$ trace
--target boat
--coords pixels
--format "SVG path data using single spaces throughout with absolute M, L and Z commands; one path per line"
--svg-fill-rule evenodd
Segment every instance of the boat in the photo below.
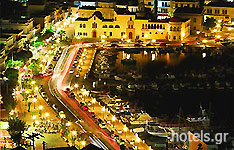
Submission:
M 135 80 L 143 78 L 142 77 L 142 75 L 138 74 L 133 74 L 132 76 Z
M 147 132 L 148 133 L 154 136 L 163 137 L 167 138 L 168 137 L 171 135 L 171 131 L 170 133 L 166 128 L 160 126 L 160 124 L 156 122 L 148 122 L 145 128 L 145 129 Z
M 118 81 L 126 81 L 126 79 L 120 78 L 122 77 L 114 76 L 114 79 Z

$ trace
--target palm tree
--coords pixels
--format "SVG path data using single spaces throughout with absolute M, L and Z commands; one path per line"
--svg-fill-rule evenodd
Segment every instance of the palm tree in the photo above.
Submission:
M 19 146 L 20 142 L 21 144 L 22 135 L 26 129 L 25 124 L 26 124 L 25 121 L 22 120 L 18 117 L 14 117 L 14 116 L 12 117 L 8 120 L 9 126 L 7 130 L 9 133 L 11 137 L 11 138 L 16 145 Z

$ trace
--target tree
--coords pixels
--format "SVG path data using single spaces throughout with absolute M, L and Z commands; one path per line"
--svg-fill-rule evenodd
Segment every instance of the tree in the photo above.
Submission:
M 7 78 L 8 78 L 7 85 L 7 89 L 10 91 L 15 88 L 18 83 L 18 81 L 19 71 L 16 69 L 12 68 L 8 68 L 5 72 L 4 76 Z
M 11 137 L 11 138 L 16 145 L 19 146 L 19 144 L 21 144 L 22 135 L 26 129 L 25 124 L 26 126 L 26 123 L 18 117 L 15 117 L 13 116 L 8 120 L 9 126 L 7 130 L 9 133 Z
M 28 67 L 32 70 L 33 75 L 35 75 L 39 73 L 40 71 L 37 64 L 35 62 L 31 62 L 33 63 Z
M 216 20 L 212 17 L 210 18 L 207 17 L 204 23 L 203 22 L 203 27 L 204 25 L 206 29 L 208 29 L 212 28 L 216 26 L 216 22 L 215 24 Z
M 7 60 L 6 65 L 7 66 L 10 68 L 13 68 L 17 66 L 20 67 L 24 65 L 24 63 L 23 62 L 18 60 L 14 61 L 10 59 L 11 60 Z

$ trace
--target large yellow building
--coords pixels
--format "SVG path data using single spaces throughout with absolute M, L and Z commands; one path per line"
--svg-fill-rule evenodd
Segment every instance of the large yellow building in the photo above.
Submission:
M 234 22 L 234 3 L 228 2 L 230 3 L 218 2 L 211 2 L 209 3 L 205 6 L 204 7 L 206 11 L 205 12 L 205 18 L 208 17 L 214 17 L 214 19 L 223 21 L 230 22 L 228 21 Z
M 204 21 L 204 9 L 200 8 L 183 7 L 183 8 L 181 7 L 179 8 L 177 8 L 174 13 L 174 16 L 177 16 L 183 18 L 187 18 L 191 20 L 190 22 L 191 30 L 190 29 L 191 33 L 191 34 L 195 34 L 199 31 L 202 31 L 203 27 L 202 25 Z
M 148 41 L 153 39 L 158 40 L 179 41 L 183 41 L 186 37 L 190 35 L 190 19 L 182 19 L 174 17 L 170 19 L 164 20 L 159 20 L 145 19 L 147 18 L 137 16 L 137 13 L 130 12 L 126 9 L 119 9 L 115 10 L 112 8 L 101 8 L 85 9 L 87 10 L 81 8 L 79 11 L 79 16 L 75 22 L 75 36 L 79 38 L 87 38 L 120 39 L 130 39 L 133 41 L 137 40 L 141 40 Z

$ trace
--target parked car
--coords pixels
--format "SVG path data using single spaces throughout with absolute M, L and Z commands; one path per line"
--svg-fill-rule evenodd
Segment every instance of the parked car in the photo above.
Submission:
M 159 46 L 166 46 L 166 43 L 162 42 L 161 43 L 160 41 Z
M 80 74 L 78 74 L 80 73 L 76 74 L 76 78 L 79 78 Z
M 83 111 L 88 111 L 89 109 L 87 105 L 84 105 L 81 107 Z
M 75 98 L 75 94 L 73 92 L 68 95 L 72 98 Z
M 103 129 L 107 128 L 107 125 L 104 123 L 100 123 L 99 126 Z
M 46 96 L 45 92 L 41 92 L 41 95 L 44 99 Z
M 95 113 L 93 112 L 89 112 L 89 114 L 91 117 L 95 117 Z
M 74 73 L 74 70 L 70 70 L 69 73 L 72 74 Z

